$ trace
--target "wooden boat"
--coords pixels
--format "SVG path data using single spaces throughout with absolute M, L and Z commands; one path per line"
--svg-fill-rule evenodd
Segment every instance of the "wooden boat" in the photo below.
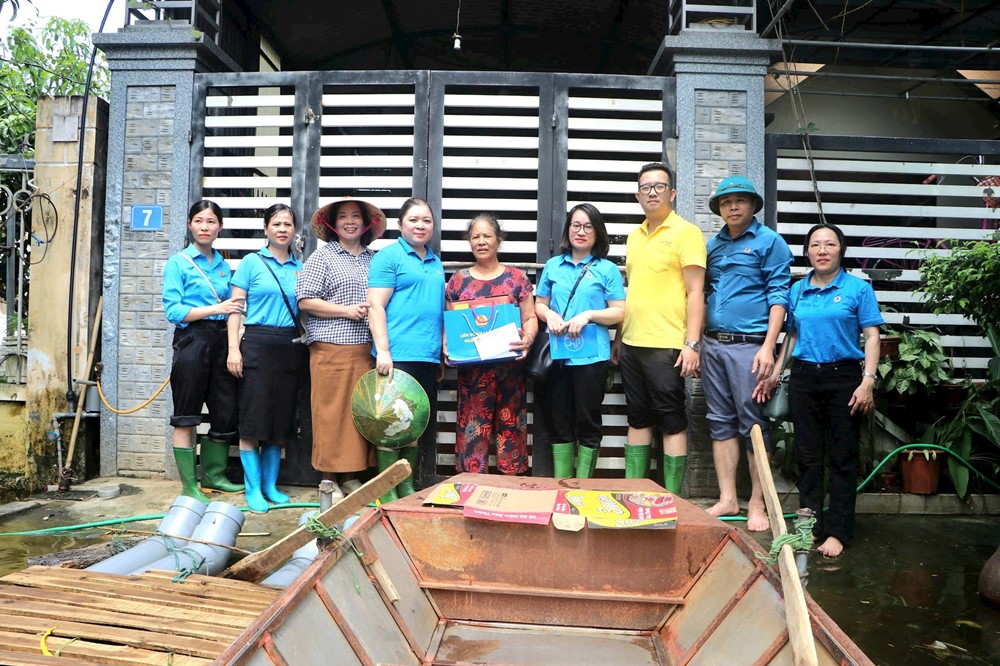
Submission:
M 312 664 L 407 665 L 537 664 L 546 666 L 594 664 L 665 665 L 793 664 L 778 573 L 755 556 L 761 547 L 743 532 L 716 519 L 679 497 L 676 530 L 588 529 L 572 532 L 545 526 L 468 519 L 456 508 L 422 505 L 427 490 L 368 512 L 346 532 L 354 547 L 327 551 L 271 604 L 214 662 L 220 664 L 308 666 Z M 814 601 L 806 601 L 819 664 L 872 664 Z M 649 480 L 575 480 L 459 475 L 449 482 L 483 483 L 506 488 L 567 488 L 663 491 Z
M 285 590 L 237 580 L 192 575 L 179 585 L 166 571 L 124 576 L 38 566 L 0 578 L 0 664 L 231 664 L 296 666 L 325 665 L 567 665 L 794 664 L 778 574 L 754 555 L 761 547 L 743 532 L 708 516 L 704 511 L 677 497 L 677 529 L 590 529 L 563 531 L 548 525 L 512 524 L 465 518 L 459 508 L 422 505 L 427 491 L 363 513 L 337 548 L 321 551 L 320 557 Z M 806 604 L 819 665 L 872 663 L 810 598 Z M 649 480 L 573 480 L 461 475 L 449 481 L 515 488 L 663 491 Z

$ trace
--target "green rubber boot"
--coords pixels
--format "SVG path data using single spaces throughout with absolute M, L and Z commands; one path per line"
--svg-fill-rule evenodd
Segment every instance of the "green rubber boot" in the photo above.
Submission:
M 229 443 L 205 437 L 200 439 L 200 457 L 202 474 L 201 485 L 202 489 L 213 489 L 221 492 L 230 493 L 244 492 L 244 485 L 231 482 L 226 476 L 226 471 L 229 455 Z
M 687 455 L 673 456 L 665 454 L 663 455 L 664 486 L 668 491 L 678 496 L 684 481 Z
M 177 468 L 182 482 L 182 495 L 194 498 L 207 505 L 211 502 L 199 489 L 196 475 L 195 452 L 193 448 L 182 448 L 174 447 L 173 451 Z
M 411 445 L 400 448 L 400 457 L 408 461 L 410 465 L 411 471 L 410 475 L 407 477 L 396 486 L 396 492 L 399 497 L 405 497 L 415 493 L 414 482 L 414 477 L 416 470 L 419 448 L 417 444 Z
M 577 456 L 577 461 L 576 478 L 581 479 L 587 479 L 592 478 L 595 470 L 599 452 L 599 450 L 582 445 L 578 447 Z
M 648 477 L 649 471 L 651 452 L 651 444 L 639 445 L 627 445 L 624 447 L 625 453 L 625 479 L 639 479 Z
M 553 465 L 553 472 L 554 478 L 569 478 L 573 477 L 573 463 L 575 443 L 572 442 L 568 443 L 552 443 Z
M 399 459 L 400 454 L 399 450 L 376 447 L 376 454 L 379 473 L 383 471 L 389 467 Z M 385 504 L 399 499 L 395 486 L 379 498 L 381 503 Z

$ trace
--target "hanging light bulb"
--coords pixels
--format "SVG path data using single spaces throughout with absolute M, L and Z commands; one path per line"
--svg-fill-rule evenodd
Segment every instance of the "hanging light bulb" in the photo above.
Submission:
M 461 9 L 461 0 L 458 0 L 458 6 L 456 20 L 456 28 L 454 33 L 452 37 L 453 39 L 453 48 L 456 52 L 461 50 L 461 42 L 462 38 L 459 33 Z

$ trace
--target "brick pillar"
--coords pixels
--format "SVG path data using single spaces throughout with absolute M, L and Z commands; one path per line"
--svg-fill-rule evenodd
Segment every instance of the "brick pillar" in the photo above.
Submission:
M 112 33 L 94 34 L 94 43 L 106 53 L 112 76 L 104 280 L 105 310 L 103 337 L 104 387 L 111 404 L 132 408 L 148 398 L 169 374 L 173 326 L 166 321 L 161 302 L 163 267 L 168 257 L 184 247 L 190 193 L 192 100 L 195 72 L 229 70 L 233 64 L 216 46 L 186 26 L 151 21 Z M 134 414 L 119 416 L 104 411 L 101 424 L 101 473 L 106 475 L 165 476 L 175 478 L 168 421 L 172 408 L 169 388 L 148 407 Z M 131 229 L 132 206 L 163 205 L 163 229 L 152 231 Z
M 725 222 L 710 213 L 707 203 L 719 181 L 730 175 L 746 175 L 754 182 L 759 192 L 765 192 L 764 77 L 772 57 L 780 50 L 778 41 L 762 39 L 752 32 L 718 29 L 714 30 L 685 30 L 678 35 L 665 37 L 659 60 L 653 64 L 652 71 L 676 76 L 677 132 L 676 184 L 678 192 L 675 206 L 680 214 L 700 227 L 707 237 L 719 230 Z M 691 418 L 687 483 L 687 495 L 695 497 L 718 497 L 718 491 L 706 421 L 704 400 L 699 380 L 689 383 L 689 413 Z M 744 464 L 741 470 L 741 497 L 749 491 L 749 478 Z

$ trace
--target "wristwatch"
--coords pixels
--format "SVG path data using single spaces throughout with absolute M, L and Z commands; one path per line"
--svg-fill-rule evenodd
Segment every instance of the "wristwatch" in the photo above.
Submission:
M 684 346 L 690 348 L 697 353 L 700 353 L 702 346 L 700 341 L 685 341 Z
M 876 380 L 879 378 L 878 377 L 877 373 L 872 373 L 865 371 L 863 371 L 862 376 L 865 377 L 871 378 Z

